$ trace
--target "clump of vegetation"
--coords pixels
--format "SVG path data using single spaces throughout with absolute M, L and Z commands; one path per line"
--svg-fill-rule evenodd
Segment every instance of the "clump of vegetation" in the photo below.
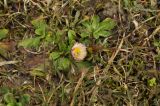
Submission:
M 82 42 L 86 44 L 87 45 L 91 45 L 89 44 L 93 42 L 88 41 L 88 39 L 98 40 L 98 38 L 103 37 L 109 37 L 107 36 L 111 35 L 111 30 L 116 26 L 116 22 L 113 20 L 109 18 L 107 18 L 101 22 L 98 16 L 94 16 L 90 18 L 92 19 L 85 20 L 79 23 L 78 27 L 80 27 L 80 32 L 77 32 L 75 27 L 75 31 L 70 29 L 66 31 L 68 33 L 62 32 L 66 30 L 65 29 L 65 27 L 61 33 L 58 28 L 53 31 L 49 30 L 49 27 L 43 18 L 44 17 L 38 17 L 40 18 L 31 21 L 31 22 L 35 29 L 34 33 L 36 34 L 33 37 L 29 38 L 25 38 L 21 41 L 19 42 L 19 46 L 23 46 L 24 48 L 28 48 L 38 50 L 42 44 L 43 45 L 46 47 L 49 47 L 49 45 L 53 45 L 58 48 L 55 49 L 57 50 L 50 50 L 50 55 L 49 57 L 53 62 L 54 67 L 58 70 L 64 70 L 69 69 L 73 61 L 71 60 L 73 60 L 71 56 L 72 49 L 75 43 L 76 46 L 76 38 L 78 34 L 79 33 L 80 33 L 81 40 L 77 40 L 77 42 Z M 66 41 L 61 42 L 61 37 L 64 36 Z M 81 57 L 80 56 L 79 54 L 77 58 Z M 86 52 L 88 51 L 83 51 Z
M 1 106 L 27 106 L 29 104 L 30 100 L 30 95 L 26 94 L 24 94 L 17 96 L 15 94 L 14 95 L 12 90 L 12 92 L 8 89 L 10 88 L 2 87 L 0 90 L 1 90 L 0 95 L 3 95 L 3 99 L 1 100 L 5 103 L 1 104 L 0 105 Z
M 105 105 L 109 106 L 120 105 L 128 106 L 137 105 L 159 105 L 160 93 L 159 87 L 160 53 L 160 40 L 159 33 L 160 29 L 159 6 L 157 1 L 153 0 L 149 1 L 135 0 L 124 0 L 120 1 L 112 0 L 60 0 L 62 1 L 54 0 L 35 1 L 33 0 L 9 0 L 0 1 L 0 68 L 0 105 L 9 106 L 33 106 L 37 105 L 48 106 L 64 106 L 68 105 L 73 106 L 77 105 L 90 106 L 98 106 Z

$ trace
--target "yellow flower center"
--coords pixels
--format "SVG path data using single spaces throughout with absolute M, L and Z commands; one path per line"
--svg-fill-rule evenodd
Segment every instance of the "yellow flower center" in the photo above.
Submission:
M 80 48 L 74 48 L 73 52 L 76 58 L 77 57 L 79 56 L 81 51 Z

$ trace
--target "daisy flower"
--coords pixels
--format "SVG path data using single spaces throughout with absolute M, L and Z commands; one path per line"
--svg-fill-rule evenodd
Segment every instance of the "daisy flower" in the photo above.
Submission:
M 75 43 L 73 47 L 72 48 L 71 53 L 74 59 L 78 61 L 80 61 L 84 59 L 87 55 L 87 53 L 86 46 L 84 44 L 80 43 Z

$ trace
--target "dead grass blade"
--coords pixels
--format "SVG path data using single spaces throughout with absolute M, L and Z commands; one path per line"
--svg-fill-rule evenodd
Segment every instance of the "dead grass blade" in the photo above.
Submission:
M 11 64 L 15 64 L 19 62 L 17 61 L 2 61 L 4 62 L 0 62 L 0 66 L 8 65 Z
M 117 49 L 112 55 L 108 62 L 107 66 L 105 68 L 105 72 L 107 72 L 109 70 L 110 66 L 113 62 L 115 58 L 120 50 L 123 44 L 124 40 L 125 33 L 124 32 L 123 37 Z

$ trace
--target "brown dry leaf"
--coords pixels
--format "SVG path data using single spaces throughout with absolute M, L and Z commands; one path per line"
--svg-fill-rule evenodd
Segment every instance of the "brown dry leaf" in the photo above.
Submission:
M 1 41 L 0 44 L 0 48 L 4 49 L 11 52 L 16 50 L 16 45 L 17 45 L 15 41 L 11 40 L 4 40 L 6 41 Z
M 44 61 L 44 56 L 42 55 L 36 55 L 30 54 L 32 55 L 27 56 L 25 60 L 24 61 L 24 65 L 25 67 L 31 69 L 29 68 L 34 68 L 38 66 L 39 65 L 44 64 L 45 60 Z

